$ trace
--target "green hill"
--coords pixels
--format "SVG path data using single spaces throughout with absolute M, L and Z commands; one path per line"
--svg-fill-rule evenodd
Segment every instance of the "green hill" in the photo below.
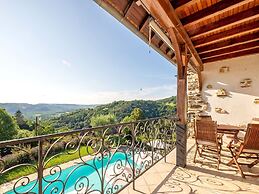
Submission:
M 82 109 L 74 111 L 70 113 L 65 113 L 58 116 L 50 119 L 50 123 L 56 128 L 64 127 L 68 127 L 70 129 L 76 129 L 85 127 L 89 127 L 91 117 L 94 116 L 103 114 L 105 115 L 110 113 L 115 115 L 118 123 L 125 117 L 129 115 L 134 108 L 138 108 L 142 109 L 145 118 L 160 117 L 160 116 L 173 115 L 176 113 L 176 99 L 177 98 L 173 97 L 163 99 L 154 101 L 148 100 L 149 101 L 144 100 L 122 101 L 116 101 L 112 103 L 97 106 L 94 108 Z

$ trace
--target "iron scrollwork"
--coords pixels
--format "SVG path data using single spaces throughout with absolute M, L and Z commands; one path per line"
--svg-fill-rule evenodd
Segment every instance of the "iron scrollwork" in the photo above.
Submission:
M 18 163 L 12 166 L 6 166 L 5 162 L 6 156 L 0 158 L 0 179 L 7 173 L 17 168 L 30 167 L 32 172 L 14 181 L 2 185 L 9 185 L 4 193 L 14 193 L 18 194 L 29 193 L 51 193 L 55 194 L 62 193 L 95 193 L 108 194 L 117 193 L 126 186 L 135 181 L 135 179 L 163 158 L 166 159 L 166 155 L 175 147 L 175 118 L 162 118 L 149 119 L 135 122 L 117 124 L 73 131 L 53 135 L 31 138 L 24 140 L 16 140 L 3 143 L 0 142 L 0 148 L 10 147 L 14 151 L 15 148 L 19 152 L 28 152 L 26 145 L 30 145 L 32 149 L 36 149 L 36 156 L 25 155 L 31 157 L 30 162 Z M 63 164 L 59 160 L 60 156 L 71 158 Z M 10 189 L 10 183 L 14 186 Z

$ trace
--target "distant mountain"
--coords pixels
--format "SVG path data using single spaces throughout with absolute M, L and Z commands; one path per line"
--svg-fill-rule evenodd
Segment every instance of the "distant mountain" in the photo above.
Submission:
M 36 117 L 35 116 L 36 114 L 40 114 L 42 118 L 48 118 L 53 116 L 57 116 L 60 113 L 62 113 L 74 111 L 80 109 L 93 108 L 97 105 L 87 105 L 67 104 L 37 104 L 19 103 L 0 103 L 0 108 L 2 108 L 9 112 L 9 113 L 13 114 L 18 110 L 19 110 L 23 113 L 25 117 L 30 118 Z

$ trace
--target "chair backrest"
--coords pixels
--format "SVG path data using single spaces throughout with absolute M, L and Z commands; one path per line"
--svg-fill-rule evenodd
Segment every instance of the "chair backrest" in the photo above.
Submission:
M 217 143 L 217 123 L 215 121 L 205 120 L 207 121 L 201 120 L 196 120 L 195 132 L 195 136 L 196 140 L 199 140 L 213 142 Z
M 259 124 L 250 124 L 252 123 L 248 124 L 246 133 L 244 139 L 244 149 L 246 149 L 259 150 Z
M 199 115 L 197 119 L 197 120 L 208 121 L 212 121 L 212 117 L 209 115 Z

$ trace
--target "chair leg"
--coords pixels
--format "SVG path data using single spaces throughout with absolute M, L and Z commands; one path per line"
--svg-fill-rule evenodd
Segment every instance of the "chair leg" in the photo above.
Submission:
M 228 163 L 227 165 L 231 166 L 234 162 L 234 160 L 232 158 Z
M 204 148 L 204 145 L 201 145 L 203 146 L 199 149 L 198 145 L 197 144 L 199 157 L 202 157 L 202 153 Z
M 239 155 L 234 156 L 234 154 L 231 148 L 229 148 L 230 150 L 230 152 L 232 156 L 233 160 L 235 163 L 243 179 L 244 177 L 245 179 L 245 176 L 237 160 L 238 160 Z
M 221 148 L 217 148 L 217 153 L 218 159 L 217 166 L 217 170 L 219 170 L 219 166 L 221 162 Z
M 196 150 L 195 151 L 194 158 L 193 162 L 196 163 L 196 157 L 198 150 L 198 145 L 196 145 Z
M 239 164 L 238 163 L 237 159 L 234 157 L 233 160 L 234 158 L 234 162 L 235 162 L 238 169 L 243 179 L 244 177 L 245 179 L 245 176 Z

